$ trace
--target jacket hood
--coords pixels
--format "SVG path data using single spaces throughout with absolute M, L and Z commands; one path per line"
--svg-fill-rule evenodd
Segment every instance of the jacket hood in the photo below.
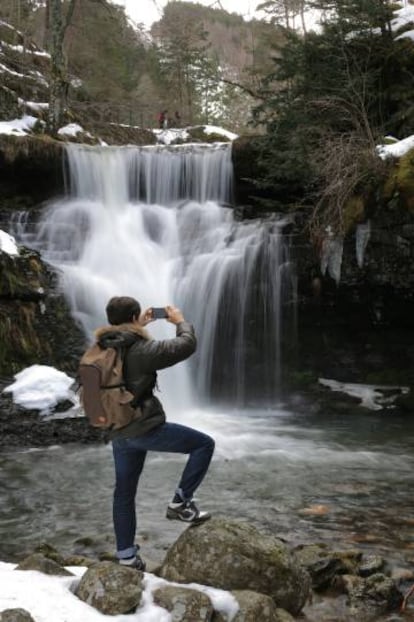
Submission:
M 124 323 L 126 324 L 104 326 L 99 328 L 95 332 L 96 342 L 103 348 L 113 347 L 117 348 L 130 346 L 138 339 L 150 340 L 150 337 L 147 331 L 140 325 L 131 323 Z

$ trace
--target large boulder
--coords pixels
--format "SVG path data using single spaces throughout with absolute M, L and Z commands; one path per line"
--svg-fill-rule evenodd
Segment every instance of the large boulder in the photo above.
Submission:
M 289 548 L 281 541 L 274 537 L 261 534 L 256 528 L 249 524 L 221 519 L 213 519 L 207 523 L 187 529 L 169 550 L 160 570 L 160 575 L 167 580 L 184 583 L 194 582 L 227 590 L 251 590 L 271 596 L 277 605 L 293 614 L 298 614 L 306 602 L 310 587 L 310 576 L 298 563 Z
M 106 615 L 117 615 L 126 614 L 134 610 L 140 604 L 143 590 L 142 581 L 143 577 L 143 573 L 134 569 L 125 567 L 112 562 L 104 561 L 91 566 L 84 574 L 75 592 L 80 599 Z

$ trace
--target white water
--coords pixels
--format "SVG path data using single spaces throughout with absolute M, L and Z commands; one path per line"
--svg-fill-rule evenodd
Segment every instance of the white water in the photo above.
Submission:
M 103 148 L 68 145 L 69 197 L 53 202 L 47 209 L 30 244 L 42 251 L 42 256 L 62 270 L 62 285 L 74 315 L 90 336 L 98 324 L 106 322 L 104 311 L 108 299 L 115 295 L 135 296 L 143 307 L 176 304 L 182 307 L 188 320 L 195 324 L 199 344 L 197 355 L 191 360 L 193 381 L 189 378 L 189 365 L 183 364 L 163 373 L 161 385 L 177 409 L 194 402 L 190 387 L 195 387 L 198 398 L 208 398 L 212 393 L 242 402 L 254 390 L 268 398 L 276 395 L 280 373 L 281 298 L 286 295 L 294 299 L 294 285 L 286 243 L 281 233 L 281 221 L 234 223 L 232 208 L 221 206 L 231 201 L 232 179 L 231 152 L 229 146 L 166 148 L 107 147 Z M 158 338 L 173 336 L 173 329 L 163 321 L 150 325 L 151 333 Z

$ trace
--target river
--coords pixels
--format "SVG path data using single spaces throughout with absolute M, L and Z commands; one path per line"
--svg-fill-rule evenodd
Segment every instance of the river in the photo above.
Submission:
M 413 513 L 412 491 L 414 484 L 414 425 L 411 420 L 373 414 L 348 417 L 327 412 L 322 416 L 278 408 L 262 410 L 189 410 L 180 414 L 170 413 L 169 419 L 190 424 L 213 435 L 217 444 L 216 453 L 208 475 L 199 492 L 200 505 L 217 515 L 251 521 L 261 529 L 284 538 L 293 544 L 323 541 L 343 549 L 355 547 L 380 554 L 397 567 L 410 567 L 414 560 Z M 95 542 L 95 550 L 114 551 L 111 515 L 113 471 L 110 445 L 84 446 L 68 445 L 2 454 L 0 458 L 0 503 L 3 510 L 0 522 L 0 559 L 10 559 L 33 550 L 35 544 L 46 541 L 67 552 L 75 550 L 74 541 L 80 537 L 91 537 Z M 164 519 L 166 504 L 173 493 L 185 457 L 150 454 L 140 483 L 137 503 L 139 520 L 138 537 L 146 556 L 159 562 L 184 526 Z

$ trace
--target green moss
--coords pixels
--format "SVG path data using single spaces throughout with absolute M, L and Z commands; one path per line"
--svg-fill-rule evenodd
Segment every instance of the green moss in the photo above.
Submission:
M 388 385 L 399 386 L 412 384 L 414 380 L 414 371 L 410 369 L 403 370 L 399 368 L 390 368 L 379 371 L 367 373 L 364 381 L 366 384 L 379 385 Z
M 38 157 L 43 158 L 46 156 L 61 159 L 62 153 L 64 147 L 62 143 L 44 134 L 32 136 L 15 136 L 3 134 L 0 137 L 0 153 L 2 153 L 7 163 L 14 163 L 20 157 L 35 159 Z
M 414 149 L 412 149 L 402 157 L 400 159 L 397 166 L 396 175 L 396 187 L 402 199 L 402 202 L 409 210 L 414 212 Z
M 382 188 L 382 196 L 383 200 L 387 203 L 391 201 L 395 195 L 397 188 L 397 172 L 395 168 L 391 168 L 389 173 L 384 182 Z
M 313 371 L 307 370 L 295 370 L 291 371 L 287 380 L 291 386 L 302 387 L 306 387 L 313 384 L 317 381 L 317 375 Z
M 0 373 L 7 374 L 13 373 L 19 370 L 23 367 L 38 361 L 40 356 L 49 350 L 49 345 L 46 343 L 42 345 L 37 335 L 35 326 L 36 318 L 36 303 L 20 303 L 14 307 L 13 313 L 10 313 L 10 306 L 0 307 Z
M 342 214 L 342 222 L 343 230 L 345 234 L 349 232 L 356 224 L 364 220 L 365 212 L 365 208 L 364 199 L 360 196 L 355 195 L 349 198 L 346 203 L 343 209 Z

